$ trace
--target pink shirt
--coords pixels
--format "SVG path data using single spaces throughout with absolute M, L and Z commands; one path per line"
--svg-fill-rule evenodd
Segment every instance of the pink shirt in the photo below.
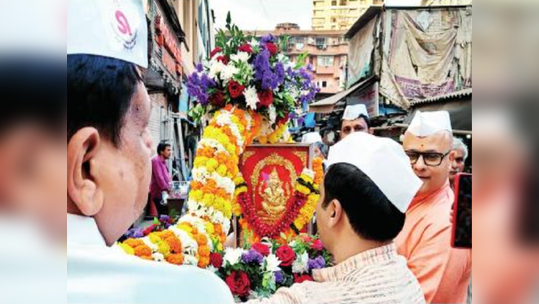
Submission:
M 281 288 L 269 299 L 248 301 L 249 304 L 290 303 L 315 303 L 322 304 L 327 303 L 354 304 L 358 303 L 367 304 L 381 303 L 390 304 L 404 303 L 411 304 L 425 303 L 423 294 L 417 280 L 408 268 L 405 259 L 397 253 L 395 245 L 391 244 L 386 246 L 367 251 L 350 258 L 334 267 L 313 271 L 314 282 L 306 282 L 299 284 L 295 284 L 289 288 Z
M 454 200 L 454 194 L 448 182 L 436 192 L 426 195 L 417 195 L 414 199 L 407 212 L 405 225 L 402 231 L 396 239 L 397 249 L 400 254 L 407 258 L 409 267 L 420 283 L 427 303 L 466 303 L 467 293 L 471 272 L 471 250 L 453 249 L 451 245 L 452 226 L 450 213 Z
M 170 184 L 171 178 L 165 161 L 158 155 L 152 159 L 152 177 L 150 187 L 150 193 L 152 201 L 153 203 L 155 199 L 161 200 L 162 192 L 170 190 Z

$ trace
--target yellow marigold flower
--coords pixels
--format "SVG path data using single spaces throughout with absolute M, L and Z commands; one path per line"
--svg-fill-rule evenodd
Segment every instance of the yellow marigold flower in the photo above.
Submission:
M 300 184 L 298 184 L 296 188 L 296 190 L 300 192 L 301 193 L 308 195 L 310 193 L 310 189 Z
M 222 164 L 217 168 L 217 173 L 222 176 L 226 176 L 227 170 L 226 165 Z
M 148 237 L 149 237 L 149 239 L 152 243 L 157 244 L 161 242 L 162 240 L 157 233 L 153 232 L 154 233 L 150 233 Z
M 212 158 L 208 160 L 206 164 L 206 167 L 208 171 L 208 172 L 212 173 L 211 172 L 215 171 L 215 170 L 218 166 L 219 165 L 216 159 Z
M 119 243 L 119 247 L 122 249 L 123 249 L 124 252 L 129 255 L 135 255 L 135 252 L 133 248 L 128 245 L 124 243 Z
M 205 227 L 206 231 L 210 234 L 214 234 L 215 232 L 213 224 L 209 222 L 206 222 Z
M 170 246 L 165 242 L 160 242 L 158 245 L 158 251 L 165 256 L 169 255 L 170 253 Z

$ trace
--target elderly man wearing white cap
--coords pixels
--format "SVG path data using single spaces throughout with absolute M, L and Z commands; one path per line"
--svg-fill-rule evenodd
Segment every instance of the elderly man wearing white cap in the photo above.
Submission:
M 329 166 L 321 190 L 321 198 L 316 209 L 318 226 L 321 239 L 324 245 L 333 255 L 337 266 L 313 271 L 314 282 L 306 282 L 294 285 L 290 288 L 281 288 L 269 299 L 248 303 L 365 303 L 425 303 L 424 297 L 418 281 L 407 266 L 406 259 L 398 254 L 393 240 L 403 228 L 406 210 L 422 184 L 409 166 L 409 161 L 399 144 L 389 139 L 375 137 L 369 134 L 358 132 L 347 137 L 331 148 L 328 159 Z
M 423 181 L 423 185 L 411 204 L 407 214 L 406 222 L 403 230 L 399 235 L 396 240 L 399 253 L 406 257 L 410 268 L 419 280 L 428 303 L 465 303 L 467 298 L 467 292 L 471 270 L 471 251 L 451 249 L 451 230 L 450 211 L 455 198 L 449 183 L 449 175 L 454 158 L 452 129 L 449 113 L 445 111 L 438 112 L 417 112 L 404 137 L 404 148 L 415 174 Z
M 366 133 L 373 134 L 373 130 L 370 127 L 370 118 L 366 106 L 363 104 L 359 104 L 355 105 L 349 105 L 346 107 L 341 120 L 340 138 L 343 139 L 347 136 L 355 132 L 362 132 Z
M 152 143 L 148 127 L 150 112 L 150 100 L 142 79 L 142 68 L 147 67 L 147 30 L 146 17 L 140 0 L 111 1 L 107 0 L 70 0 L 68 4 L 67 83 L 68 106 L 67 168 L 67 303 L 228 303 L 234 301 L 225 283 L 211 272 L 194 267 L 152 263 L 131 257 L 110 248 L 142 213 L 147 199 L 151 173 L 150 159 Z

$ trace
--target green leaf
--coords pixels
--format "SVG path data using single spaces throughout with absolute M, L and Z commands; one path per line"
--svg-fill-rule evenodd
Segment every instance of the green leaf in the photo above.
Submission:
M 231 25 L 230 24 L 232 20 L 231 17 L 231 13 L 232 12 L 228 11 L 226 21 L 227 25 Z

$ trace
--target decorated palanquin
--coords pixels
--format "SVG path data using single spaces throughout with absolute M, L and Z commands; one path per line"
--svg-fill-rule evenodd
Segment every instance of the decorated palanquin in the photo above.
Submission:
M 144 259 L 179 265 L 191 265 L 212 270 L 227 282 L 233 294 L 243 300 L 249 297 L 265 297 L 275 292 L 277 287 L 303 281 L 312 271 L 330 264 L 330 255 L 315 236 L 299 234 L 308 230 L 320 197 L 319 187 L 323 180 L 322 159 L 313 157 L 311 146 L 293 143 L 288 130 L 288 120 L 313 100 L 319 90 L 312 76 L 313 70 L 306 60 L 307 54 L 299 55 L 294 63 L 280 51 L 286 43 L 286 37 L 277 38 L 269 34 L 259 39 L 244 35 L 227 17 L 226 31 L 219 31 L 216 38 L 216 47 L 207 59 L 198 65 L 188 79 L 187 88 L 189 94 L 198 103 L 190 112 L 190 116 L 205 127 L 198 145 L 191 175 L 190 188 L 187 200 L 187 211 L 179 217 L 167 216 L 155 220 L 150 227 L 132 229 L 116 247 L 127 253 Z M 250 288 L 240 291 L 233 289 L 237 279 L 250 282 Z M 229 242 L 234 234 L 237 241 L 235 245 Z
M 295 227 L 295 222 L 304 206 L 312 210 L 312 206 L 308 206 L 308 197 L 303 196 L 295 190 L 298 188 L 298 179 L 305 168 L 311 168 L 312 158 L 312 151 L 308 145 L 294 144 L 285 144 L 283 145 L 252 145 L 247 147 L 240 160 L 240 169 L 248 189 L 245 195 L 245 199 L 242 203 L 243 213 L 238 215 L 238 236 L 240 243 L 256 243 L 262 237 L 268 237 L 272 239 L 281 238 L 282 234 L 286 236 L 296 235 L 301 231 L 305 232 L 309 224 L 302 221 L 297 223 L 299 227 Z

